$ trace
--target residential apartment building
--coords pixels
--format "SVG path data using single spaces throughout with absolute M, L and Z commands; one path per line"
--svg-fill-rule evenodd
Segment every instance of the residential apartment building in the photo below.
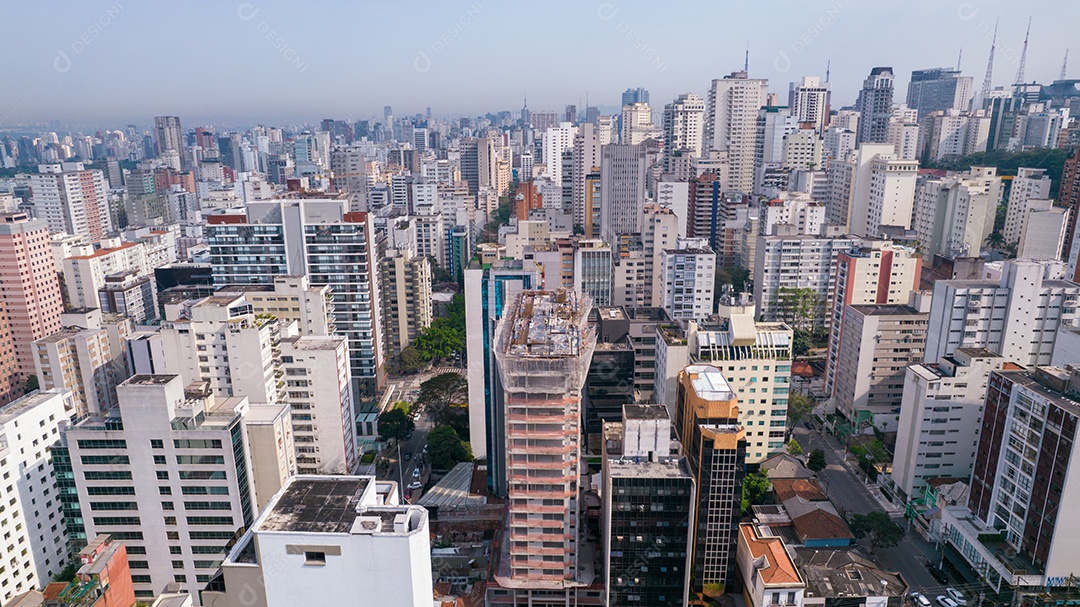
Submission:
M 428 512 L 423 507 L 401 504 L 397 484 L 363 476 L 302 476 L 294 477 L 277 493 L 222 561 L 221 566 L 201 592 L 200 603 L 206 607 L 230 607 L 243 603 L 259 607 L 283 607 L 304 603 L 335 604 L 354 602 L 359 598 L 390 607 L 430 607 L 433 595 L 431 545 Z
M 385 316 L 383 324 L 386 332 L 386 358 L 396 357 L 415 340 L 418 335 L 432 323 L 432 271 L 429 258 L 414 255 L 409 249 L 387 249 L 381 262 L 382 279 L 382 310 Z
M 340 336 L 301 336 L 283 339 L 280 343 L 282 367 L 286 386 L 286 401 L 291 408 L 297 468 L 300 474 L 346 474 L 354 471 L 359 461 L 356 436 L 356 416 L 349 379 L 347 340 Z
M 218 289 L 218 294 L 225 295 L 231 294 L 242 295 L 256 316 L 265 315 L 276 317 L 282 326 L 290 325 L 294 320 L 299 334 L 320 336 L 333 334 L 336 329 L 334 315 L 334 298 L 332 288 L 328 285 L 313 285 L 307 275 L 280 275 L 273 277 L 273 284 L 244 284 L 224 286 Z
M 113 227 L 108 201 L 108 184 L 101 170 L 84 170 L 82 163 L 39 164 L 39 172 L 24 176 L 32 192 L 31 200 L 37 217 L 45 221 L 50 232 L 71 234 L 84 237 L 89 241 L 97 241 L 112 231 Z
M 893 304 L 845 305 L 843 312 L 843 330 L 838 340 L 832 396 L 836 411 L 851 423 L 851 428 L 860 431 L 869 425 L 884 431 L 896 430 L 897 425 L 895 411 L 900 406 L 904 390 L 904 377 L 908 366 L 922 360 L 926 337 L 928 303 L 921 303 L 921 309 L 905 305 Z
M 49 233 L 46 222 L 40 219 L 31 219 L 23 212 L 0 214 L 0 280 L 4 285 L 4 304 L 7 328 L 11 336 L 10 347 L 0 339 L 0 366 L 10 369 L 13 361 L 17 367 L 18 379 L 8 372 L 2 373 L 6 380 L 0 380 L 0 389 L 6 381 L 9 395 L 13 395 L 12 388 L 34 373 L 35 368 L 33 342 L 61 330 L 60 316 L 64 306 L 51 249 Z
M 803 76 L 799 82 L 789 82 L 788 108 L 799 123 L 812 124 L 815 131 L 818 135 L 822 135 L 828 126 L 830 112 L 831 90 L 828 82 L 823 83 L 818 76 Z
M 727 153 L 730 164 L 730 181 L 726 186 L 733 190 L 744 193 L 751 193 L 754 183 L 754 161 L 757 115 L 761 107 L 767 105 L 768 79 L 750 79 L 744 70 L 712 81 L 706 104 L 703 133 L 703 154 L 707 149 Z
M 121 242 L 119 238 L 110 238 L 99 242 L 99 249 L 87 244 L 73 248 L 73 255 L 63 260 L 64 280 L 70 306 L 82 308 L 98 306 L 98 292 L 105 284 L 107 276 L 119 273 L 134 272 L 136 276 L 146 276 L 152 274 L 153 267 L 147 261 L 145 248 L 141 243 L 129 242 Z
M 912 364 L 906 371 L 891 477 L 891 482 L 904 501 L 916 499 L 923 495 L 929 480 L 936 478 L 970 479 L 972 473 L 984 411 L 988 379 L 991 372 L 1001 370 L 1018 370 L 1020 366 L 1010 363 L 994 352 L 979 348 L 958 348 L 954 353 L 932 364 Z
M 1077 302 L 1080 298 L 1080 285 L 1069 281 L 1048 278 L 1053 269 L 1040 263 L 1026 260 L 1009 260 L 1004 262 L 1000 280 L 938 280 L 934 285 L 928 328 L 924 362 L 934 362 L 962 347 L 984 348 L 997 353 L 1007 360 L 1023 366 L 1045 365 L 1050 363 L 1059 327 L 1077 326 Z
M 678 239 L 675 248 L 662 249 L 660 275 L 652 280 L 659 280 L 663 286 L 663 298 L 661 305 L 672 319 L 702 319 L 713 313 L 713 300 L 715 285 L 716 254 L 709 248 L 706 239 Z
M 790 555 L 783 539 L 772 534 L 767 527 L 748 523 L 739 525 L 738 552 L 738 563 L 745 595 L 750 597 L 750 607 L 793 606 L 802 605 L 807 591 L 804 577 L 796 566 Z
M 35 357 L 35 373 L 43 390 L 64 390 L 70 392 L 71 396 L 68 402 L 74 407 L 68 414 L 75 417 L 108 410 L 116 404 L 116 386 L 129 377 L 127 367 L 122 350 L 113 347 L 110 332 L 103 328 L 67 328 L 35 342 L 32 347 Z M 134 330 L 130 320 L 124 319 L 118 327 L 121 338 Z
M 931 256 L 940 254 L 950 257 L 975 256 L 982 248 L 987 237 L 992 231 L 997 208 L 1001 197 L 1001 181 L 993 167 L 972 167 L 968 172 L 941 177 L 928 173 L 920 175 L 916 188 L 914 217 L 916 230 L 923 255 Z
M 584 239 L 577 242 L 573 254 L 573 282 L 572 286 L 576 291 L 588 295 L 596 307 L 605 307 L 611 305 L 613 288 L 612 273 L 612 251 L 609 245 L 598 239 Z
M 834 226 L 826 226 L 823 235 L 808 235 L 795 233 L 793 228 L 779 226 L 774 235 L 759 234 L 757 238 L 754 267 L 754 299 L 759 314 L 769 321 L 778 320 L 780 312 L 780 299 L 784 289 L 807 288 L 817 291 L 821 304 L 821 311 L 817 320 L 821 324 L 828 326 L 827 302 L 834 300 L 837 270 L 839 263 L 839 255 L 861 244 L 862 240 L 854 236 L 847 236 Z
M 376 258 L 374 231 L 371 218 L 367 213 L 349 212 L 347 199 L 283 199 L 267 202 L 250 202 L 242 211 L 212 215 L 207 218 L 207 229 L 215 284 L 272 284 L 275 275 L 309 275 L 312 285 L 328 285 L 333 289 L 335 331 L 349 340 L 351 374 L 357 394 L 372 394 L 381 387 L 385 379 L 380 280 Z
M 680 95 L 671 103 L 665 106 L 662 126 L 666 152 L 665 161 L 665 172 L 671 172 L 671 166 L 670 159 L 672 151 L 683 150 L 694 156 L 702 156 L 705 101 L 694 93 L 685 93 Z
M 889 122 L 892 115 L 893 105 L 894 75 L 891 67 L 874 67 L 864 82 L 857 99 L 855 108 L 859 113 L 857 143 L 878 143 L 887 142 Z
M 620 235 L 641 233 L 641 208 L 645 201 L 647 165 L 645 147 L 638 145 L 612 144 L 601 147 L 600 198 L 600 237 L 614 248 Z

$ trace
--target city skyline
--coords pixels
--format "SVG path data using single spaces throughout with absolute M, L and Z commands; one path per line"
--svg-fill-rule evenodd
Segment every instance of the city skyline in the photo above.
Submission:
M 567 3 L 510 8 L 476 0 L 424 6 L 378 3 L 363 8 L 337 3 L 305 12 L 275 1 L 142 7 L 115 0 L 82 4 L 57 12 L 54 5 L 9 5 L 5 10 L 11 22 L 26 25 L 8 35 L 0 78 L 10 84 L 0 91 L 0 129 L 56 121 L 66 127 L 101 127 L 148 122 L 153 115 L 181 115 L 187 122 L 247 127 L 259 123 L 311 123 L 325 117 L 353 120 L 381 118 L 383 105 L 392 105 L 400 116 L 424 112 L 429 105 L 436 116 L 471 116 L 519 108 L 526 96 L 533 111 L 560 111 L 568 104 L 618 107 L 622 89 L 641 86 L 651 91 L 654 109 L 689 91 L 705 96 L 711 79 L 742 69 L 748 52 L 751 77 L 770 79 L 770 89 L 785 103 L 787 83 L 806 75 L 824 76 L 830 65 L 834 108 L 852 104 L 866 74 L 874 66 L 891 66 L 897 77 L 896 90 L 904 90 L 913 69 L 957 66 L 981 85 L 995 20 L 1000 19 L 993 82 L 998 87 L 1014 83 L 1029 16 L 1033 19 L 1024 80 L 1047 83 L 1059 77 L 1068 37 L 1068 20 L 1050 18 L 1069 4 L 1055 1 L 1033 16 L 1027 6 L 1000 2 L 941 4 L 926 0 L 898 7 L 853 6 L 841 0 L 784 4 L 777 8 L 748 8 L 737 15 L 739 36 L 712 35 L 726 13 L 721 7 L 700 8 L 701 18 L 688 19 L 692 11 L 662 11 L 641 2 Z M 555 46 L 543 42 L 543 36 L 559 30 L 574 43 Z M 755 40 L 742 33 L 753 31 L 770 33 Z M 896 35 L 882 38 L 880 23 Z

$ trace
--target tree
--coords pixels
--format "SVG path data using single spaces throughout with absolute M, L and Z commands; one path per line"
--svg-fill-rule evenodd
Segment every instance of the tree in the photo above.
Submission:
M 465 461 L 472 461 L 473 458 L 470 445 L 460 439 L 459 434 L 450 426 L 441 426 L 434 429 L 428 436 L 427 445 L 428 455 L 433 469 L 442 470 L 448 470 L 458 463 Z
M 814 400 L 810 397 L 797 392 L 791 391 L 788 396 L 787 415 L 787 422 L 789 430 L 793 428 L 805 417 L 811 413 L 815 405 Z
M 426 408 L 427 414 L 436 425 L 451 425 L 457 418 L 465 413 L 454 411 L 453 405 L 467 402 L 468 394 L 468 387 L 467 380 L 460 374 L 451 372 L 434 376 L 420 385 L 420 391 L 415 403 Z
M 824 451 L 821 449 L 815 449 L 809 453 L 807 467 L 816 474 L 827 467 L 827 463 Z
M 427 360 L 446 358 L 465 349 L 464 331 L 458 330 L 446 319 L 436 319 L 433 323 L 417 336 L 414 345 L 417 351 Z
M 779 318 L 791 326 L 795 330 L 799 330 L 812 332 L 820 326 L 824 311 L 824 304 L 823 299 L 816 290 L 808 288 L 781 287 L 778 292 L 777 299 L 777 310 Z
M 999 231 L 995 230 L 988 235 L 984 241 L 987 248 L 994 250 L 1000 250 L 1005 244 L 1005 240 L 1003 235 Z
M 871 554 L 878 547 L 886 548 L 896 546 L 904 535 L 904 528 L 893 521 L 885 511 L 874 511 L 865 515 L 859 514 L 853 515 L 850 521 L 850 527 L 856 538 L 861 539 L 866 538 Z
M 426 362 L 423 355 L 415 347 L 410 345 L 403 349 L 399 355 L 400 370 L 405 373 L 414 373 L 419 371 L 424 368 Z
M 795 456 L 802 455 L 804 452 L 800 444 L 796 439 L 792 438 L 786 445 L 785 449 L 788 454 Z
M 403 440 L 414 429 L 415 425 L 414 421 L 401 409 L 396 407 L 381 414 L 378 418 L 377 423 L 379 436 L 386 440 L 392 439 Z
M 29 375 L 24 384 L 24 394 L 28 394 L 34 391 L 39 389 L 39 381 L 36 375 Z
M 741 510 L 744 515 L 749 513 L 752 505 L 762 505 L 772 489 L 771 484 L 766 473 L 758 471 L 746 475 L 742 484 L 742 499 Z

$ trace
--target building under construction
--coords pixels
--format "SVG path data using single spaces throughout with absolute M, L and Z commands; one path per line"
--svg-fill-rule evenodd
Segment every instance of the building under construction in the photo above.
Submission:
M 580 475 L 586 471 L 582 464 L 580 415 L 582 390 L 597 338 L 587 319 L 592 304 L 589 298 L 572 290 L 560 289 L 552 291 L 523 291 L 508 302 L 496 333 L 494 351 L 505 401 L 506 471 L 508 486 L 508 521 L 501 540 L 499 559 L 493 571 L 496 584 L 489 584 L 488 604 L 566 605 L 602 601 L 602 585 L 597 581 L 595 547 L 585 542 L 585 528 L 579 521 L 581 505 Z

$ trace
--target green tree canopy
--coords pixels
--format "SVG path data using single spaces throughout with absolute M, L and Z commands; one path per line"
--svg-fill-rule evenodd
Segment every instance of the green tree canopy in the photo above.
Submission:
M 436 425 L 451 425 L 458 416 L 466 415 L 464 410 L 455 411 L 453 405 L 468 403 L 468 384 L 464 376 L 451 372 L 434 376 L 420 385 L 420 391 L 415 403 L 426 408 L 426 413 Z
M 824 451 L 821 449 L 815 449 L 809 453 L 807 467 L 816 474 L 827 467 L 827 463 Z
M 787 415 L 787 422 L 789 429 L 793 428 L 808 415 L 811 413 L 815 405 L 814 400 L 810 397 L 794 391 L 790 391 L 788 396 Z
M 433 469 L 442 470 L 448 470 L 458 463 L 473 460 L 471 446 L 466 442 L 462 441 L 456 431 L 451 426 L 441 426 L 436 428 L 428 435 L 427 446 L 429 458 Z
M 799 330 L 812 332 L 821 326 L 825 311 L 825 304 L 822 297 L 814 289 L 808 288 L 780 287 L 777 296 L 777 309 L 778 317 L 789 325 L 795 330 Z
M 800 444 L 796 439 L 792 438 L 788 442 L 785 447 L 786 452 L 791 455 L 795 456 L 802 455 L 804 452 Z
M 465 349 L 464 331 L 456 329 L 447 319 L 441 318 L 436 320 L 421 333 L 417 337 L 413 345 L 425 360 L 447 358 Z
M 421 353 L 414 346 L 410 345 L 403 349 L 399 355 L 400 368 L 403 373 L 414 373 L 419 371 L 424 368 L 426 361 Z
M 37 375 L 29 375 L 24 384 L 24 394 L 28 394 L 34 391 L 39 389 L 39 381 Z
M 396 407 L 381 414 L 378 418 L 377 423 L 379 436 L 384 439 L 393 439 L 402 440 L 414 429 L 415 424 L 405 411 Z
M 853 515 L 850 522 L 850 527 L 856 538 L 866 539 L 871 553 L 878 547 L 888 548 L 897 545 L 904 535 L 904 529 L 890 518 L 888 514 L 883 511 L 874 511 L 865 515 L 859 514 Z
M 741 509 L 743 514 L 749 514 L 751 506 L 764 504 L 766 499 L 771 491 L 772 486 L 766 473 L 761 471 L 757 471 L 746 475 L 742 484 L 742 500 Z

